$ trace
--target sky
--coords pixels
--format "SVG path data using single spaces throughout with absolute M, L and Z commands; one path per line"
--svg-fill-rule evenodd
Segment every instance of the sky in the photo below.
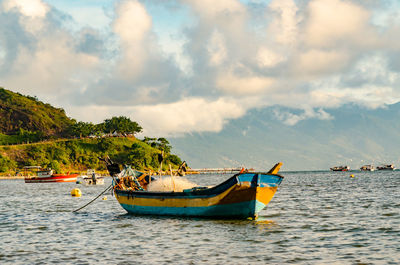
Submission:
M 37 96 L 40 100 L 65 109 L 68 115 L 76 120 L 97 123 L 113 116 L 126 116 L 139 123 L 147 135 L 172 137 L 187 133 L 220 131 L 229 120 L 240 118 L 252 109 L 278 105 L 296 110 L 275 113 L 277 119 L 290 126 L 307 119 L 335 119 L 324 110 L 350 103 L 373 109 L 400 101 L 400 3 L 396 0 L 221 0 L 217 1 L 205 0 L 121 0 L 0 0 L 0 86 L 25 95 Z

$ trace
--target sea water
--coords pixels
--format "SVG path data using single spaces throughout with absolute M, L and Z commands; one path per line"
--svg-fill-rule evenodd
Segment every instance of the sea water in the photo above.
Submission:
M 112 181 L 108 178 L 104 186 L 85 186 L 72 183 L 43 183 L 25 184 L 23 180 L 0 180 L 0 264 L 183 264 L 396 264 L 400 264 L 400 172 L 381 171 L 373 172 L 282 172 L 285 178 L 268 207 L 262 211 L 258 220 L 224 220 L 147 216 L 134 216 L 126 213 L 108 192 L 90 205 L 76 213 L 71 211 L 87 203 L 103 191 Z M 189 180 L 202 186 L 215 185 L 227 179 L 230 175 L 192 175 Z M 69 192 L 75 187 L 79 187 L 83 194 L 81 198 L 72 197 Z

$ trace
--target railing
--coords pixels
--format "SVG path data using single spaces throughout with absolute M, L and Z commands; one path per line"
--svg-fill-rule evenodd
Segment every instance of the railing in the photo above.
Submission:
M 189 174 L 207 174 L 218 173 L 223 174 L 236 173 L 241 171 L 243 169 L 241 168 L 203 168 L 201 169 L 188 169 L 186 173 Z

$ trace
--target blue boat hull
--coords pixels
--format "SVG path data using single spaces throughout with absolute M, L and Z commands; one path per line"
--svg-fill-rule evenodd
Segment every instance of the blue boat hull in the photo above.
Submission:
M 265 208 L 274 195 L 283 178 L 282 176 L 276 174 L 260 173 L 245 173 L 236 175 L 232 177 L 223 183 L 214 187 L 205 189 L 194 189 L 181 192 L 159 192 L 114 190 L 117 199 L 121 205 L 128 213 L 142 215 L 163 215 L 182 216 L 205 217 L 234 218 L 255 218 L 261 210 Z

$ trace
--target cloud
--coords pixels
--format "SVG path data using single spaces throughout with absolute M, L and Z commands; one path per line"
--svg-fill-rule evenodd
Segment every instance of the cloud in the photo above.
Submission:
M 392 2 L 349 0 L 312 0 L 308 1 L 276 0 L 256 4 L 252 1 L 226 0 L 217 1 L 205 0 L 148 1 L 130 0 L 116 1 L 112 10 L 103 15 L 111 21 L 100 27 L 90 27 L 91 23 L 80 24 L 60 6 L 41 0 L 23 1 L 3 0 L 0 5 L 0 71 L 1 86 L 23 93 L 37 96 L 41 99 L 62 107 L 76 119 L 99 121 L 112 115 L 124 115 L 139 121 L 148 132 L 159 134 L 185 133 L 220 130 L 228 120 L 243 116 L 249 109 L 275 105 L 299 109 L 296 113 L 278 112 L 277 117 L 287 124 L 295 124 L 309 118 L 332 119 L 323 109 L 353 103 L 373 108 L 400 101 L 400 54 L 400 34 L 399 6 Z
M 261 47 L 258 52 L 257 57 L 257 61 L 260 68 L 269 67 L 267 68 L 273 67 L 280 63 L 285 61 L 286 59 L 284 56 L 267 48 L 263 47 Z
M 163 104 L 136 106 L 116 107 L 94 105 L 77 107 L 68 111 L 79 116 L 86 121 L 94 121 L 99 122 L 111 116 L 124 115 L 129 117 L 139 122 L 144 129 L 144 134 L 148 135 L 167 136 L 165 135 L 208 131 L 212 131 L 216 132 L 221 130 L 228 119 L 234 119 L 244 115 L 246 110 L 241 103 L 227 98 L 222 98 L 212 101 L 208 101 L 202 98 L 184 98 L 178 102 Z
M 338 72 L 342 70 L 347 64 L 350 58 L 346 51 L 334 50 L 318 50 L 314 49 L 302 53 L 298 55 L 298 59 L 295 62 L 295 71 L 300 74 L 305 75 L 320 76 L 326 73 Z
M 293 0 L 272 0 L 269 6 L 269 10 L 274 17 L 269 26 L 268 33 L 273 35 L 278 43 L 285 44 L 293 44 L 296 40 L 298 36 L 298 25 L 302 19 L 297 15 L 298 8 Z
M 117 17 L 113 23 L 113 29 L 119 38 L 120 42 L 122 55 L 118 66 L 119 76 L 123 79 L 134 79 L 142 74 L 143 64 L 145 64 L 147 59 L 146 56 L 148 55 L 146 48 L 151 40 L 148 39 L 152 24 L 151 18 L 142 4 L 137 1 L 124 1 L 116 6 L 116 13 Z
M 246 12 L 246 8 L 238 0 L 222 0 L 218 1 L 208 0 L 184 0 L 183 2 L 188 4 L 202 16 L 206 18 L 206 20 L 218 20 L 220 15 L 235 15 L 234 20 L 243 16 Z
M 210 56 L 209 60 L 209 64 L 212 66 L 217 66 L 223 63 L 227 58 L 227 52 L 226 50 L 225 41 L 223 37 L 218 31 L 214 31 L 208 43 L 207 48 L 208 52 Z
M 359 45 L 364 45 L 363 42 L 368 42 L 371 37 L 368 35 L 372 34 L 369 26 L 369 22 L 371 17 L 370 12 L 361 6 L 350 1 L 336 0 L 315 0 L 309 2 L 308 9 L 309 15 L 306 24 L 304 39 L 307 44 L 313 47 L 337 47 L 338 45 L 355 43 Z
M 31 0 L 33 1 L 25 0 L 18 1 L 16 0 L 5 0 L 1 6 L 4 11 L 8 13 L 16 15 L 20 26 L 29 34 L 37 34 L 45 28 L 45 18 L 51 8 L 45 3 L 39 0 Z
M 303 120 L 312 118 L 316 119 L 325 120 L 329 120 L 333 119 L 333 117 L 322 109 L 319 109 L 315 111 L 313 108 L 305 107 L 305 108 L 301 114 L 296 114 L 286 111 L 280 111 L 279 109 L 275 109 L 274 112 L 275 117 L 279 120 L 283 121 L 283 123 L 287 125 L 292 126 Z
M 24 16 L 31 17 L 33 18 L 38 17 L 42 18 L 46 16 L 46 15 L 49 10 L 49 8 L 47 4 L 39 0 L 5 0 L 2 5 L 4 10 L 7 12 L 11 11 L 14 8 L 18 9 Z
M 245 73 L 244 75 L 236 74 L 234 70 L 227 70 L 227 71 L 218 75 L 216 82 L 216 87 L 225 93 L 231 95 L 247 96 L 248 95 L 255 95 L 266 92 L 274 83 L 274 79 L 272 78 L 261 76 L 257 76 L 252 73 L 248 74 Z
M 118 2 L 115 7 L 116 16 L 112 24 L 112 35 L 119 45 L 111 52 L 116 54 L 111 62 L 102 62 L 108 66 L 103 69 L 105 74 L 90 84 L 80 98 L 80 104 L 85 99 L 97 104 L 116 105 L 122 106 L 144 104 L 152 104 L 179 100 L 184 79 L 183 74 L 173 60 L 162 53 L 162 49 L 158 42 L 157 37 L 152 30 L 152 19 L 143 4 L 138 1 L 132 0 Z
M 86 53 L 80 52 L 76 50 L 76 39 L 68 32 L 54 25 L 55 21 L 49 20 L 47 17 L 51 11 L 48 5 L 38 0 L 27 3 L 24 1 L 8 1 L 3 2 L 0 19 L 5 23 L 2 25 L 8 29 L 0 32 L 0 43 L 7 43 L 1 48 L 7 56 L 1 66 L 0 72 L 3 83 L 2 85 L 8 88 L 20 90 L 25 93 L 38 96 L 57 103 L 58 99 L 64 97 L 74 91 L 79 91 L 84 84 L 90 80 L 89 78 L 94 72 L 99 62 L 99 57 Z M 5 17 L 9 19 L 2 19 Z

